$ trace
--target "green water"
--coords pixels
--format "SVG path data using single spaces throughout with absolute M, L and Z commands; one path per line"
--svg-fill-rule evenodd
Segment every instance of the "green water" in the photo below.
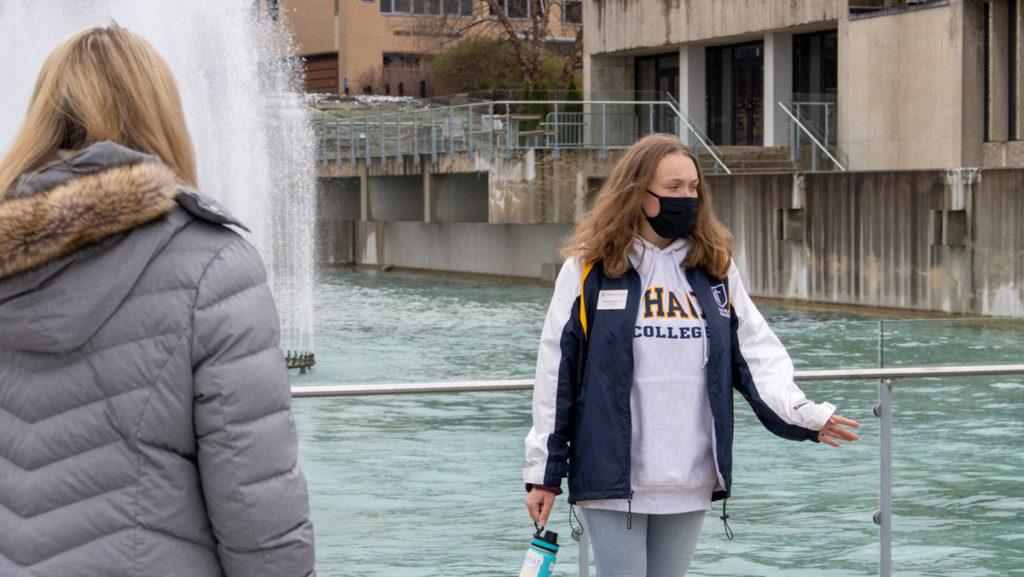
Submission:
M 350 576 L 517 575 L 533 527 L 522 504 L 523 438 L 530 427 L 530 392 L 504 392 L 331 399 L 301 399 L 294 402 L 303 465 L 309 482 L 321 577 Z M 902 576 L 968 576 L 1024 574 L 1024 456 L 1019 445 L 1024 432 L 1024 376 L 970 379 L 916 379 L 899 384 L 896 390 L 894 448 L 894 574 Z M 728 502 L 735 541 L 724 538 L 718 503 L 709 515 L 689 574 L 695 576 L 839 577 L 877 574 L 878 532 L 870 517 L 878 507 L 878 424 L 871 411 L 877 399 L 877 382 L 824 382 L 800 384 L 810 398 L 835 402 L 842 414 L 860 421 L 862 441 L 839 448 L 780 440 L 764 430 L 738 395 L 735 432 L 733 497 Z M 295 385 L 330 383 L 385 383 L 532 377 L 539 334 L 551 291 L 549 287 L 388 273 L 329 270 L 321 272 L 316 291 L 318 367 L 309 375 L 292 377 Z M 1024 363 L 1024 326 L 1020 322 L 953 320 L 884 321 L 885 366 Z M 875 367 L 879 358 L 879 321 L 850 315 L 767 308 L 762 311 L 791 352 L 798 369 Z M 566 539 L 556 575 L 576 575 L 576 545 Z M 568 507 L 560 497 L 550 528 L 568 536 Z

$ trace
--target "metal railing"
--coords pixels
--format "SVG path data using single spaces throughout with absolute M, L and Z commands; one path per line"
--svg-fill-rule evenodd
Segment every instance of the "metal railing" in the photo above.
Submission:
M 824 370 L 797 371 L 794 376 L 796 381 L 879 380 L 879 399 L 872 411 L 880 421 L 880 485 L 879 510 L 874 513 L 873 521 L 880 526 L 879 543 L 879 573 L 881 577 L 892 577 L 892 473 L 893 389 L 901 379 L 916 378 L 1024 375 L 1024 364 L 1000 365 Z M 413 383 L 386 385 L 333 385 L 292 387 L 292 397 L 303 398 L 473 392 L 528 390 L 533 388 L 534 380 L 513 380 Z M 580 539 L 579 577 L 589 577 L 589 540 L 585 531 Z
M 427 154 L 435 163 L 440 154 L 466 153 L 483 155 L 493 161 L 500 155 L 508 159 L 516 150 L 548 149 L 557 160 L 562 149 L 595 149 L 605 159 L 609 150 L 627 148 L 640 138 L 654 132 L 671 132 L 690 145 L 707 172 L 731 174 L 718 151 L 689 118 L 672 101 L 654 100 L 647 101 L 565 100 L 505 100 L 501 101 L 473 102 L 439 107 L 412 103 L 408 106 L 388 108 L 382 106 L 373 111 L 342 116 L 323 114 L 312 120 L 319 144 L 318 161 L 323 168 L 348 162 L 355 166 L 360 160 L 370 165 L 388 158 L 411 157 L 416 164 Z
M 846 171 L 849 165 L 845 155 L 838 146 L 837 141 L 835 103 L 824 101 L 779 101 L 778 105 L 790 120 L 790 147 L 791 159 L 803 168 L 815 171 L 822 170 L 822 156 L 830 162 L 828 170 Z
M 682 106 L 674 96 L 668 92 L 663 93 L 677 114 L 680 120 L 686 127 L 685 133 L 678 133 L 681 139 L 696 150 L 701 150 L 705 151 L 713 158 L 715 167 L 721 167 L 721 173 L 728 174 L 732 174 L 731 170 L 728 168 L 722 159 L 723 155 L 704 130 L 687 115 L 683 111 Z M 688 141 L 686 137 L 692 138 L 692 141 Z

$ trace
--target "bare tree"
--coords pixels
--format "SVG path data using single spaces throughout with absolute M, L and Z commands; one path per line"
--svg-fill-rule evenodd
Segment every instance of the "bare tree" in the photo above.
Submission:
M 472 17 L 448 14 L 434 18 L 422 18 L 417 27 L 417 34 L 421 39 L 425 51 L 436 52 L 461 41 L 480 36 L 503 39 L 509 43 L 520 68 L 520 72 L 526 86 L 536 86 L 540 84 L 545 60 L 553 54 L 564 60 L 561 72 L 554 86 L 555 90 L 563 90 L 567 88 L 575 72 L 581 67 L 583 31 L 582 26 L 567 26 L 576 31 L 569 50 L 555 51 L 552 46 L 552 41 L 555 37 L 552 19 L 553 8 L 560 14 L 565 10 L 566 0 L 507 0 L 510 10 L 514 6 L 529 17 L 525 19 L 511 17 L 506 10 L 506 0 L 483 0 Z

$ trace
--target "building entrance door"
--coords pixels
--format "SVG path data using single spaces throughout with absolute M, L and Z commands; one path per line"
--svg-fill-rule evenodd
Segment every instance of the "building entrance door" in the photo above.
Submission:
M 667 54 L 635 58 L 636 76 L 636 89 L 635 100 L 640 101 L 657 101 L 678 100 L 679 80 L 679 61 L 678 52 Z M 669 107 L 664 105 L 659 106 L 639 105 L 637 111 L 638 137 L 653 132 L 675 133 L 677 120 Z
M 761 43 L 754 45 L 736 47 L 733 65 L 734 86 L 733 103 L 733 124 L 734 128 L 733 143 L 739 145 L 760 146 L 763 142 L 763 68 Z
M 736 145 L 759 146 L 763 144 L 763 117 L 764 113 L 763 90 L 763 42 L 712 47 L 706 49 L 707 130 L 710 138 L 716 145 Z

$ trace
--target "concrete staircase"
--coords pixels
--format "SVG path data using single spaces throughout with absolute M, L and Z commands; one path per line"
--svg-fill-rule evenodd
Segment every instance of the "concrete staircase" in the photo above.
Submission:
M 770 173 L 796 172 L 798 169 L 797 164 L 790 160 L 790 150 L 786 147 L 734 146 L 721 146 L 717 149 L 721 152 L 723 161 L 733 174 Z

